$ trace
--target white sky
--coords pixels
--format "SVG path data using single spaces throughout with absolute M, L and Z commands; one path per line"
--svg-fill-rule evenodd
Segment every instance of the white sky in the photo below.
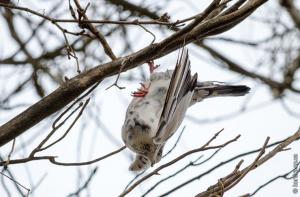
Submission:
M 224 70 L 206 60 L 211 58 L 199 48 L 189 45 L 191 57 L 192 71 L 198 73 L 200 80 L 213 80 L 245 84 L 256 90 L 250 93 L 247 97 L 227 98 L 217 98 L 205 101 L 190 108 L 187 115 L 200 120 L 211 119 L 236 112 L 248 97 L 252 97 L 247 107 L 251 110 L 228 119 L 197 124 L 189 118 L 185 119 L 182 125 L 186 125 L 186 129 L 181 140 L 174 151 L 149 171 L 187 151 L 202 145 L 220 129 L 225 127 L 225 130 L 213 144 L 223 143 L 241 133 L 241 138 L 236 142 L 223 149 L 211 160 L 202 166 L 190 168 L 180 175 L 159 186 L 150 196 L 156 196 L 167 191 L 171 188 L 229 158 L 249 150 L 255 149 L 262 146 L 266 137 L 271 136 L 270 142 L 280 140 L 294 133 L 299 126 L 299 119 L 288 114 L 277 100 L 273 102 L 269 89 L 252 80 L 246 79 L 240 80 L 240 76 Z M 138 87 L 138 83 L 120 80 L 121 86 L 126 86 L 125 91 L 112 88 L 106 91 L 105 88 L 115 80 L 115 76 L 106 80 L 95 90 L 96 94 L 92 99 L 89 108 L 93 115 L 101 119 L 102 126 L 95 125 L 88 114 L 84 114 L 80 121 L 64 140 L 49 150 L 44 152 L 43 155 L 58 155 L 58 161 L 70 162 L 90 160 L 115 150 L 123 144 L 121 140 L 121 127 L 124 120 L 126 105 L 131 101 L 130 93 Z M 29 170 L 34 186 L 42 176 L 46 176 L 34 193 L 35 196 L 65 196 L 76 190 L 78 171 L 78 167 L 68 167 L 56 166 L 46 161 L 35 161 L 25 164 L 8 166 L 18 181 L 29 188 L 31 181 L 27 175 Z M 98 166 L 98 171 L 89 187 L 90 196 L 118 196 L 135 174 L 128 172 L 128 167 L 131 161 L 128 155 L 133 155 L 128 149 L 121 153 L 100 162 L 87 166 L 80 167 L 83 177 L 81 181 L 85 181 L 91 169 Z M 251 192 L 268 180 L 291 169 L 293 164 L 293 154 L 299 154 L 300 144 L 297 142 L 290 146 L 290 151 L 279 154 L 259 168 L 249 173 L 238 185 L 228 192 L 226 196 L 236 196 Z M 216 183 L 217 179 L 231 172 L 239 160 L 237 160 L 228 164 L 199 180 L 179 190 L 170 196 L 192 196 Z M 210 44 L 230 57 L 251 69 L 261 55 L 259 51 L 248 48 L 239 47 L 220 42 L 211 42 Z M 248 38 L 258 41 L 269 33 L 263 26 L 248 19 L 235 28 L 221 35 L 238 39 Z M 51 122 L 47 119 L 17 139 L 17 148 L 36 134 L 40 135 L 25 149 L 20 148 L 12 158 L 19 158 L 29 153 L 50 129 Z M 167 169 L 160 172 L 161 176 L 153 177 L 140 187 L 131 192 L 129 196 L 139 196 L 160 179 L 174 172 L 181 167 L 203 154 L 203 160 L 213 152 L 209 151 L 204 153 L 198 153 L 190 156 Z M 203 4 L 190 1 L 191 7 L 182 1 L 174 0 L 164 9 L 175 19 L 190 16 L 203 9 Z M 256 197 L 275 196 L 297 196 L 292 193 L 292 180 L 285 181 L 280 179 L 258 193 Z M 1 21 L 0 38 L 0 58 L 4 57 L 16 48 L 8 37 L 5 22 Z M 132 28 L 131 42 L 135 42 L 135 51 L 145 46 L 151 41 L 151 37 L 138 28 Z M 173 68 L 177 55 L 177 51 L 169 55 L 157 60 L 156 63 L 161 65 L 159 71 Z M 26 108 L 19 108 L 12 112 L 0 111 L 0 124 L 5 122 Z M 32 91 L 14 100 L 29 103 L 37 100 Z M 270 2 L 258 10 L 257 15 L 262 15 L 269 11 L 272 3 Z M 5 81 L 4 74 L 8 74 L 10 70 L 0 67 L 0 83 Z M 115 144 L 108 140 L 102 125 L 107 128 L 107 132 L 117 140 Z M 10 143 L 1 148 L 1 155 L 7 155 L 11 145 Z M 256 155 L 248 157 L 242 157 L 245 161 L 243 166 L 250 164 Z M 295 112 L 300 111 L 300 105 L 288 103 Z M 173 138 L 166 148 L 165 153 L 171 147 L 176 137 Z M 117 41 L 112 41 L 112 48 L 117 50 Z M 12 183 L 5 179 L 7 185 L 13 189 Z M 78 151 L 77 144 L 80 139 L 82 145 Z M 135 72 L 138 77 L 137 68 L 128 72 Z M 57 88 L 49 84 L 49 90 Z M 163 37 L 156 32 L 158 40 Z M 66 127 L 55 136 L 60 136 Z M 3 193 L 0 183 L 0 197 Z M 81 158 L 76 158 L 79 150 Z M 65 64 L 75 63 L 66 60 Z M 85 191 L 83 196 L 89 196 Z M 12 78 L 12 84 L 16 79 Z M 296 99 L 296 95 L 290 95 Z M 10 88 L 9 84 L 6 88 Z

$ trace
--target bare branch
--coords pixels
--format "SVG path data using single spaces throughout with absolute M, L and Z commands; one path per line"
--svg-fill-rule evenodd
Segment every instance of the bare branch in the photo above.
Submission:
M 99 31 L 90 23 L 88 23 L 86 24 L 81 21 L 82 16 L 85 20 L 89 20 L 86 14 L 86 10 L 87 10 L 89 3 L 86 8 L 87 9 L 83 9 L 78 1 L 79 0 L 74 0 L 74 2 L 76 5 L 78 9 L 78 22 L 80 27 L 89 29 L 96 37 L 99 40 L 103 47 L 105 52 L 112 60 L 116 60 L 117 59 L 116 55 L 113 52 L 111 48 L 105 38 L 100 31 Z
M 300 127 L 297 132 L 296 132 L 291 136 L 277 146 L 271 151 L 263 157 L 261 157 L 264 153 L 265 149 L 266 149 L 269 138 L 267 138 L 259 154 L 256 158 L 251 164 L 240 171 L 234 170 L 237 172 L 231 174 L 226 177 L 221 179 L 223 187 L 219 186 L 219 184 L 216 184 L 212 186 L 210 186 L 208 190 L 200 193 L 195 196 L 200 197 L 209 196 L 212 194 L 212 190 L 214 194 L 219 195 L 228 190 L 238 183 L 247 173 L 261 165 L 273 157 L 278 153 L 284 150 L 285 148 L 286 147 L 297 139 L 300 138 Z
M 300 16 L 299 11 L 296 7 L 296 5 L 295 5 L 293 0 L 280 0 L 281 5 L 285 8 L 290 15 L 298 29 L 300 30 Z
M 232 139 L 220 145 L 213 146 L 209 146 L 209 145 L 219 134 L 219 133 L 223 131 L 223 129 L 218 132 L 205 144 L 201 147 L 187 152 L 179 156 L 171 161 L 164 164 L 159 167 L 152 172 L 142 178 L 136 182 L 134 184 L 121 194 L 120 195 L 120 196 L 124 196 L 131 192 L 132 190 L 146 180 L 154 175 L 158 175 L 160 170 L 161 170 L 168 167 L 181 160 L 187 156 L 194 153 L 202 151 L 211 149 L 215 149 L 219 148 L 224 147 L 229 144 L 237 140 L 240 136 L 241 135 L 239 135 Z
M 77 196 L 84 190 L 87 188 L 92 179 L 95 175 L 97 173 L 98 167 L 95 167 L 91 172 L 88 178 L 82 186 L 77 189 L 78 190 L 68 195 L 68 197 Z
M 2 172 L 0 172 L 1 175 L 9 179 L 19 186 L 26 190 L 27 192 L 26 197 L 28 197 L 30 192 L 30 189 L 26 187 L 14 179 L 7 175 Z
M 257 193 L 262 189 L 267 186 L 279 179 L 281 178 L 289 180 L 293 178 L 293 175 L 289 177 L 290 174 L 295 173 L 293 174 L 298 174 L 300 170 L 299 165 L 300 167 L 300 162 L 298 162 L 295 167 L 291 170 L 283 174 L 277 176 L 269 180 L 263 184 L 258 187 L 257 189 L 250 194 L 247 195 L 250 196 L 248 197 L 253 196 Z
M 117 150 L 100 157 L 96 159 L 90 161 L 84 162 L 78 162 L 70 163 L 60 162 L 55 160 L 56 157 L 54 156 L 32 156 L 27 158 L 10 160 L 10 164 L 17 164 L 26 163 L 31 161 L 42 160 L 48 160 L 52 163 L 57 165 L 66 166 L 79 166 L 92 164 L 105 159 L 120 152 L 126 148 L 126 146 L 123 146 Z M 7 161 L 1 161 L 0 164 L 0 166 L 4 166 L 5 165 Z
M 118 73 L 124 58 L 119 58 L 115 60 L 95 67 L 82 73 L 66 82 L 53 92 L 5 124 L 0 127 L 0 146 L 1 146 L 11 140 L 36 124 L 48 116 L 59 110 L 81 94 L 81 93 L 94 84 L 108 77 Z M 252 0 L 254 1 L 249 1 L 241 8 L 231 13 L 224 16 L 217 16 L 202 23 L 197 25 L 193 30 L 186 33 L 178 39 L 174 40 L 170 40 L 170 43 L 166 43 L 167 38 L 159 43 L 148 46 L 141 50 L 126 57 L 125 58 L 129 60 L 130 64 L 126 64 L 122 72 L 126 71 L 135 67 L 152 59 L 155 59 L 165 55 L 181 47 L 183 43 L 187 44 L 202 39 L 217 30 L 222 33 L 222 28 L 228 24 L 232 26 L 238 24 L 240 18 L 253 12 L 259 6 L 266 2 L 266 0 Z M 228 29 L 224 28 L 224 32 Z M 185 31 L 183 27 L 182 31 Z

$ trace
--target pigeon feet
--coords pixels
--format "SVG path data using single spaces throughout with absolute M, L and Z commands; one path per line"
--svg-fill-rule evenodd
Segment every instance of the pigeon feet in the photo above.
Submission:
M 151 60 L 147 62 L 149 67 L 150 73 L 151 75 L 153 73 L 155 69 L 159 67 L 159 65 L 155 65 L 153 60 Z
M 148 92 L 148 90 L 150 86 L 150 84 L 149 84 L 148 88 L 145 84 L 141 83 L 140 82 L 141 88 L 138 88 L 138 90 L 132 93 L 131 96 L 136 97 L 145 97 Z

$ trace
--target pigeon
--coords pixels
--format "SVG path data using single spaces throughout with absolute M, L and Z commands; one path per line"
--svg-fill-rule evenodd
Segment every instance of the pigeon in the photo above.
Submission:
M 136 154 L 135 158 L 129 168 L 130 171 L 140 171 L 145 170 L 157 163 L 161 160 L 164 146 L 168 140 L 177 130 L 184 119 L 187 109 L 196 103 L 208 98 L 226 96 L 243 96 L 249 92 L 250 88 L 244 85 L 228 85 L 224 83 L 212 81 L 200 82 L 197 81 L 197 74 L 191 75 L 189 55 L 187 49 L 183 48 L 180 53 L 174 70 L 168 70 L 164 72 L 153 72 L 159 66 L 155 66 L 153 61 L 148 62 L 150 70 L 150 78 L 141 84 L 141 88 L 132 93 L 133 98 L 127 109 L 124 123 L 122 127 L 122 140 L 128 148 Z

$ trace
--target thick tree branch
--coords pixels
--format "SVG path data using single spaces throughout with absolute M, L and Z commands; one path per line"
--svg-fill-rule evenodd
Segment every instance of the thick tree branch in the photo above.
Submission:
M 103 64 L 97 66 L 76 76 L 62 84 L 59 88 L 24 111 L 0 127 L 0 146 L 1 146 L 18 136 L 45 118 L 56 112 L 64 107 L 90 87 L 94 84 L 106 78 L 119 73 L 121 68 L 122 73 L 150 60 L 158 58 L 163 56 L 183 46 L 184 42 L 186 44 L 200 40 L 214 33 L 218 30 L 218 33 L 228 30 L 228 24 L 231 27 L 238 24 L 245 15 L 248 15 L 268 0 L 248 0 L 241 8 L 226 15 L 219 15 L 211 19 L 205 21 L 199 24 L 193 29 L 180 37 L 167 43 L 163 40 L 159 43 L 153 44 L 125 57 L 116 59 L 116 60 Z M 126 63 L 122 65 L 125 61 Z

